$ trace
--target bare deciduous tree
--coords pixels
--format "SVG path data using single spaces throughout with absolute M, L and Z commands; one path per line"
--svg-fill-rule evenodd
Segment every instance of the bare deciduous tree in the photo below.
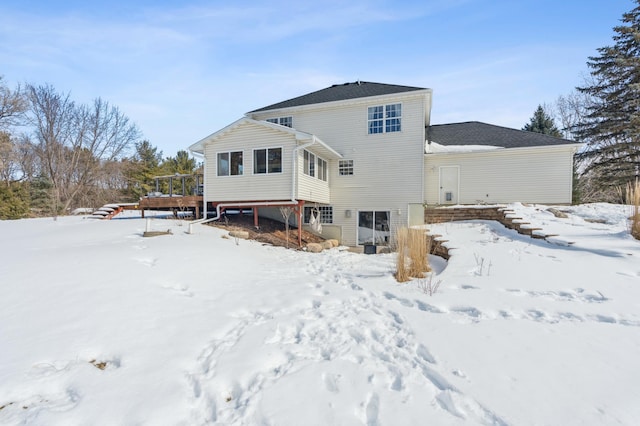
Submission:
M 281 215 L 282 215 L 285 222 L 286 244 L 286 248 L 289 248 L 289 220 L 293 210 L 291 207 L 286 207 L 284 206 L 279 208 Z
M 65 156 L 71 138 L 75 107 L 68 94 L 58 94 L 51 85 L 37 86 L 29 85 L 27 89 L 27 95 L 30 105 L 30 122 L 34 129 L 34 146 L 43 174 L 48 177 L 52 185 L 52 199 L 54 203 L 54 215 L 58 214 L 58 209 L 62 200 L 60 190 L 63 183 L 63 176 L 69 173 Z
M 2 81 L 4 77 L 0 76 L 0 129 L 6 129 L 11 126 L 20 124 L 28 105 L 21 89 L 19 85 L 15 90 L 12 90 Z
M 25 160 L 25 154 L 22 149 L 22 144 L 20 139 L 16 140 L 10 132 L 0 130 L 0 180 L 8 186 L 10 186 L 12 182 L 18 182 L 26 179 L 28 176 L 25 172 L 25 167 L 22 162 Z
M 579 124 L 583 121 L 587 114 L 590 101 L 589 97 L 585 94 L 574 90 L 568 94 L 559 96 L 556 101 L 554 107 L 555 116 L 560 124 L 563 137 L 570 140 L 577 140 L 577 136 L 575 133 Z
M 43 86 L 28 86 L 27 91 L 31 111 L 31 123 L 34 129 L 34 146 L 43 172 L 51 181 L 53 188 L 53 200 L 65 211 L 80 199 L 84 198 L 98 187 L 109 163 L 116 161 L 133 145 L 140 136 L 138 128 L 117 108 L 99 98 L 95 100 L 91 106 L 77 105 L 70 99 L 69 94 L 57 93 L 51 85 Z
M 11 127 L 22 123 L 27 104 L 20 86 L 15 90 L 11 90 L 3 81 L 3 77 L 0 75 L 0 179 L 8 186 L 16 179 L 20 169 L 14 140 L 14 136 L 10 131 Z

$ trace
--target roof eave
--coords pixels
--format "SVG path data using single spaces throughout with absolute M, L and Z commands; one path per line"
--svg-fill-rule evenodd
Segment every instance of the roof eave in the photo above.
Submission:
M 508 151 L 510 152 L 518 150 L 571 150 L 575 153 L 585 145 L 582 143 L 570 143 L 566 144 L 545 145 L 518 147 L 498 147 L 494 149 L 461 151 L 457 152 L 456 151 L 444 152 L 425 152 L 424 156 L 444 156 L 448 155 L 471 154 L 502 152 Z
M 331 108 L 337 106 L 354 104 L 355 103 L 375 103 L 376 101 L 395 97 L 408 97 L 427 94 L 432 95 L 432 89 L 426 88 L 417 90 L 362 97 L 332 101 L 305 104 L 301 105 L 280 107 L 269 109 L 259 109 L 248 112 L 244 114 L 249 117 L 254 115 L 263 114 L 268 114 L 280 111 L 287 112 L 302 111 L 312 109 L 316 109 L 320 107 L 325 108 Z
M 251 123 L 263 127 L 293 135 L 297 141 L 304 141 L 313 140 L 314 144 L 318 144 L 330 159 L 338 159 L 344 157 L 316 136 L 312 134 L 304 132 L 285 126 L 265 121 L 253 119 L 245 116 L 204 138 L 190 146 L 189 150 L 200 154 L 204 154 L 204 149 L 206 144 L 212 142 L 218 138 L 244 123 Z

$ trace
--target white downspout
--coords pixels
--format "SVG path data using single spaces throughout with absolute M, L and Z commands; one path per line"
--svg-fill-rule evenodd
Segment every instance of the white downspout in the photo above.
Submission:
M 193 151 L 191 152 L 194 157 L 200 157 L 203 161 L 203 174 L 202 178 L 203 192 L 203 208 L 202 210 L 203 218 L 207 218 L 207 213 L 206 190 L 206 163 L 204 155 L 200 153 Z

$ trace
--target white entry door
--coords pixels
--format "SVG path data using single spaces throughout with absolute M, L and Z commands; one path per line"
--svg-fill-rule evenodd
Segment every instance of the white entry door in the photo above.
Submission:
M 439 170 L 440 191 L 439 204 L 458 204 L 459 180 L 459 166 L 441 166 Z

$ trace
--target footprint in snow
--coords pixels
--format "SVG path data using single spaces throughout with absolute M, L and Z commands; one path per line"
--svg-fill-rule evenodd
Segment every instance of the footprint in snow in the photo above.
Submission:
M 417 306 L 419 310 L 426 312 L 437 313 L 444 313 L 444 311 L 440 309 L 435 306 L 431 305 L 416 299 L 415 301 Z
M 134 260 L 136 260 L 140 263 L 146 266 L 151 267 L 155 266 L 158 260 L 157 258 L 150 257 L 146 257 L 144 258 L 138 258 Z
M 379 413 L 379 397 L 376 392 L 368 395 L 366 403 L 365 410 L 366 422 L 367 426 L 377 426 L 379 423 L 378 417 Z
M 454 375 L 461 378 L 465 378 L 467 377 L 465 373 L 462 371 L 458 369 L 454 370 L 452 372 L 453 376 Z
M 433 356 L 423 344 L 419 344 L 416 350 L 416 353 L 418 357 L 427 362 L 431 364 L 435 364 L 436 362 L 435 358 Z
M 193 297 L 193 292 L 189 291 L 189 287 L 187 285 L 179 283 L 175 283 L 177 284 L 164 285 L 163 288 L 170 290 L 172 290 L 185 297 Z
M 451 308 L 451 311 L 471 317 L 475 319 L 481 317 L 482 313 L 477 308 L 468 306 L 459 306 Z
M 338 393 L 340 389 L 338 384 L 341 378 L 341 375 L 328 373 L 322 373 L 322 377 L 325 387 L 329 392 L 334 393 Z
M 389 311 L 389 314 L 393 317 L 394 321 L 398 324 L 403 324 L 404 322 L 399 314 L 393 311 Z
M 413 303 L 409 300 L 405 298 L 400 298 L 391 293 L 387 292 L 382 293 L 386 299 L 391 300 L 396 300 L 400 302 L 403 306 L 410 307 L 414 307 Z

